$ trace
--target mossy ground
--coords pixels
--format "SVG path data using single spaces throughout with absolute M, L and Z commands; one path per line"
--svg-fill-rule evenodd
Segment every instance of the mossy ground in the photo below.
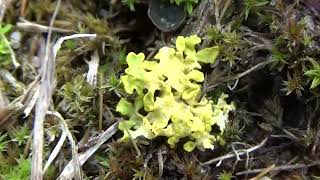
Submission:
M 143 0 L 135 2 L 133 11 L 120 0 L 100 0 L 88 1 L 70 0 L 62 2 L 53 25 L 52 43 L 61 37 L 73 34 L 88 33 L 98 34 L 96 38 L 81 38 L 65 41 L 58 53 L 55 63 L 55 77 L 52 82 L 53 92 L 48 101 L 50 111 L 58 112 L 66 122 L 80 153 L 84 153 L 100 141 L 99 136 L 113 124 L 121 119 L 121 115 L 116 112 L 116 106 L 122 96 L 130 98 L 124 91 L 119 79 L 126 68 L 125 57 L 130 52 L 146 54 L 147 59 L 154 56 L 158 49 L 164 46 L 174 46 L 175 38 L 181 35 L 189 35 L 196 34 L 202 38 L 202 43 L 198 48 L 219 46 L 220 54 L 215 64 L 203 66 L 206 81 L 203 86 L 203 95 L 213 99 L 223 92 L 229 94 L 229 102 L 234 102 L 237 110 L 231 114 L 222 138 L 215 146 L 215 150 L 184 152 L 180 143 L 175 150 L 167 146 L 165 138 L 159 137 L 151 141 L 141 138 L 124 143 L 116 141 L 122 136 L 121 130 L 114 135 L 98 149 L 82 167 L 81 175 L 86 179 L 245 179 L 253 178 L 280 179 L 320 179 L 320 111 L 319 107 L 320 61 L 320 0 L 292 0 L 200 0 L 180 28 L 172 32 L 163 33 L 156 28 L 148 18 L 148 2 Z M 32 132 L 37 114 L 37 105 L 33 109 L 39 88 L 36 84 L 39 80 L 44 57 L 49 24 L 58 1 L 48 0 L 13 0 L 4 5 L 0 36 L 0 179 L 30 179 L 31 175 L 32 157 L 33 139 Z M 58 116 L 47 115 L 44 122 L 44 130 L 43 167 L 65 130 L 60 124 Z M 71 144 L 65 141 L 47 172 L 43 175 L 45 179 L 56 179 L 72 158 Z M 88 81 L 86 74 L 95 59 L 99 59 L 95 81 Z

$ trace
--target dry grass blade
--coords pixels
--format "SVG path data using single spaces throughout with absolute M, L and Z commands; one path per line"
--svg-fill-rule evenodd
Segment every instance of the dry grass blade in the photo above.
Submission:
M 50 27 L 35 23 L 22 19 L 21 21 L 23 22 L 17 22 L 17 27 L 26 31 L 35 32 L 44 33 L 49 31 L 49 28 Z M 52 31 L 62 33 L 70 33 L 74 31 L 66 29 L 51 27 Z
M 62 127 L 63 133 L 66 133 L 66 135 L 68 138 L 71 144 L 72 152 L 72 160 L 73 166 L 75 170 L 75 179 L 77 179 L 81 180 L 82 179 L 80 162 L 79 163 L 78 154 L 78 149 L 70 131 L 67 124 L 64 119 L 61 115 L 60 113 L 56 112 L 48 111 L 47 114 L 49 115 L 53 115 L 58 118 L 59 122 Z M 57 147 L 56 150 L 57 151 L 59 151 L 61 147 Z M 46 164 L 46 166 L 49 166 L 51 164 Z M 54 155 L 56 154 L 53 154 L 53 159 L 55 158 Z M 57 154 L 57 152 L 52 152 L 55 153 Z
M 53 87 L 54 71 L 54 63 L 58 52 L 62 44 L 65 40 L 77 38 L 82 37 L 96 37 L 96 34 L 76 34 L 69 36 L 59 38 L 52 48 L 52 52 L 50 46 L 50 42 L 52 30 L 53 29 L 49 28 L 48 38 L 46 46 L 46 51 L 44 59 L 44 62 L 42 70 L 41 83 L 39 93 L 39 97 L 36 106 L 36 111 L 34 127 L 33 131 L 34 133 L 33 146 L 33 150 L 32 173 L 32 179 L 41 180 L 42 178 L 42 165 L 43 131 L 43 122 L 51 99 Z M 55 11 L 50 24 L 51 28 L 54 20 L 60 5 L 61 1 L 59 0 L 56 7 Z M 78 176 L 81 173 L 77 171 Z M 74 151 L 73 154 L 77 154 Z
M 45 115 L 50 103 L 52 94 L 53 86 L 52 88 L 53 82 L 53 64 L 52 60 L 47 59 L 45 62 L 46 65 L 44 65 L 40 88 L 39 95 L 39 97 L 37 101 L 36 106 L 34 125 L 33 132 L 33 146 L 32 151 L 33 149 L 32 174 L 32 179 L 39 180 L 43 179 L 42 178 L 42 174 L 43 142 L 43 135 L 44 137 L 43 128 L 43 122 L 45 118 Z
M 90 148 L 85 152 L 79 155 L 79 160 L 81 165 L 82 165 L 97 151 L 99 147 L 111 137 L 118 131 L 118 122 L 116 122 L 100 135 L 99 139 L 97 140 L 95 145 Z M 72 179 L 74 172 L 74 168 L 72 162 L 69 162 L 67 166 L 65 167 L 63 171 L 60 175 L 58 179 L 63 180 L 65 180 Z
M 9 124 L 14 122 L 15 121 L 9 118 L 14 114 L 19 112 L 23 110 L 26 118 L 28 116 L 35 104 L 38 98 L 39 94 L 39 78 L 36 78 L 25 90 L 25 88 L 22 83 L 20 87 L 20 83 L 14 79 L 13 80 L 8 76 L 6 76 L 7 80 L 9 80 L 8 82 L 12 83 L 12 88 L 16 89 L 17 90 L 19 89 L 24 92 L 21 96 L 17 98 L 10 103 L 8 103 L 9 100 L 2 96 L 0 91 L 0 130 L 6 128 Z M 1 71 L 0 74 L 2 74 Z
M 0 23 L 2 23 L 3 18 L 7 9 L 8 4 L 12 1 L 10 0 L 0 0 Z
M 265 175 L 273 169 L 275 168 L 275 164 L 274 164 L 270 165 L 270 166 L 266 168 L 256 176 L 252 178 L 248 179 L 251 180 L 258 180 L 265 176 Z
M 24 110 L 29 113 L 33 106 L 35 101 L 31 101 L 38 97 L 35 122 L 34 129 L 34 144 L 33 142 L 34 147 L 42 148 L 36 151 L 33 147 L 34 154 L 37 154 L 38 157 L 35 163 L 33 163 L 33 166 L 37 166 L 35 164 L 40 164 L 36 167 L 32 167 L 38 169 L 33 171 L 33 174 L 38 174 L 37 177 L 31 176 L 36 179 L 40 178 L 40 171 L 42 175 L 42 157 L 43 135 L 43 121 L 45 116 L 45 112 L 48 108 L 50 100 L 51 100 L 54 71 L 54 64 L 56 56 L 62 44 L 65 40 L 77 38 L 82 37 L 96 37 L 96 34 L 76 34 L 60 38 L 59 38 L 52 48 L 52 58 L 49 63 L 49 57 L 45 58 L 47 63 L 45 64 L 41 80 L 42 84 L 39 88 L 39 92 L 35 90 L 28 107 Z M 81 177 L 79 171 L 77 171 L 77 177 Z M 41 171 L 39 169 L 41 163 Z M 73 154 L 77 154 L 74 151 Z
M 74 35 L 66 36 L 62 37 L 58 39 L 53 47 L 53 56 L 55 60 L 57 53 L 61 47 L 62 43 L 66 40 L 74 39 L 79 38 L 90 37 L 94 37 L 92 38 L 96 37 L 96 34 L 72 34 Z
M 98 52 L 97 49 L 91 57 L 91 61 L 88 62 L 89 68 L 87 74 L 86 79 L 89 84 L 94 87 L 97 85 L 97 78 L 99 63 L 100 60 L 98 54 Z
M 30 89 L 31 94 L 30 92 L 27 103 L 25 105 L 24 111 L 25 117 L 29 116 L 29 115 L 31 111 L 35 105 L 39 96 L 40 88 L 39 84 L 35 84 L 37 85 L 33 87 L 35 88 L 32 88 L 32 92 Z
M 36 106 L 33 133 L 32 162 L 31 179 L 36 180 L 42 180 L 43 178 L 42 164 L 43 156 L 43 149 L 44 139 L 43 124 L 46 114 L 48 108 L 51 101 L 53 89 L 54 71 L 54 59 L 52 55 L 51 46 L 51 37 L 52 31 L 49 27 L 48 37 L 47 38 L 45 55 L 43 59 L 40 89 L 39 96 Z M 50 23 L 51 28 L 58 13 L 59 8 L 62 0 L 58 0 L 52 17 Z
M 53 150 L 50 155 L 44 167 L 44 168 L 43 172 L 45 173 L 53 161 L 57 156 L 64 143 L 67 136 L 67 135 L 66 131 L 63 131 L 58 142 Z

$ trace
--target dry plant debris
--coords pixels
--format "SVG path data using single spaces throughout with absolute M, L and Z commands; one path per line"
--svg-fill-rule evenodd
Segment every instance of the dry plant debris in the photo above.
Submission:
M 88 1 L 70 0 L 0 0 L 0 179 L 135 179 L 253 179 L 316 179 L 320 177 L 320 107 L 320 0 L 173 0 L 159 1 L 135 0 Z M 169 116 L 159 130 L 153 117 L 150 121 L 140 120 L 130 125 L 123 107 L 119 109 L 119 103 L 139 105 L 136 96 L 149 95 L 140 102 L 146 101 L 143 108 L 136 109 L 142 118 L 148 117 L 161 94 L 168 77 L 160 77 L 163 82 L 151 93 L 150 88 L 127 88 L 133 84 L 140 87 L 146 83 L 137 78 L 141 72 L 141 67 L 126 61 L 134 56 L 133 60 L 139 60 L 141 53 L 145 54 L 144 62 L 149 65 L 143 67 L 150 86 L 158 82 L 152 71 L 157 63 L 162 63 L 158 56 L 170 55 L 163 47 L 170 49 L 186 64 L 197 52 L 203 52 L 203 57 L 189 83 L 195 86 L 184 87 L 189 93 L 180 96 L 178 87 L 172 93 L 176 99 L 166 106 L 174 109 L 172 102 L 178 101 L 198 109 L 202 101 L 210 102 L 203 114 L 214 113 L 223 95 L 225 104 L 234 104 L 233 111 L 226 111 L 223 132 L 216 123 L 207 124 L 206 133 L 195 137 L 178 128 L 166 133 L 161 131 L 170 129 L 177 117 L 186 120 L 191 114 L 170 114 L 170 108 L 162 112 L 160 116 Z M 175 23 L 170 29 L 156 27 L 150 13 L 156 13 L 158 22 L 167 23 L 166 18 Z M 199 37 L 201 42 L 184 44 L 188 52 L 180 53 L 182 37 Z M 179 67 L 168 57 L 166 73 L 177 74 Z M 204 127 L 192 117 L 194 128 Z M 206 51 L 213 47 L 219 50 L 219 54 Z M 145 126 L 150 123 L 142 134 L 135 131 Z M 170 85 L 181 84 L 181 78 L 175 78 L 176 82 Z M 179 9 L 180 18 L 174 14 L 173 9 Z M 192 71 L 187 64 L 183 72 Z M 129 75 L 130 81 L 124 79 Z M 203 136 L 211 137 L 210 141 Z M 149 9 L 162 11 L 153 12 Z

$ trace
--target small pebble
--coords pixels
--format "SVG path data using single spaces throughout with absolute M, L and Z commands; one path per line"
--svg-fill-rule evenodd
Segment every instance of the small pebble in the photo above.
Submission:
M 16 31 L 12 33 L 11 32 L 10 38 L 10 42 L 11 46 L 13 49 L 17 49 L 20 48 L 21 44 L 21 42 L 22 36 L 20 32 Z

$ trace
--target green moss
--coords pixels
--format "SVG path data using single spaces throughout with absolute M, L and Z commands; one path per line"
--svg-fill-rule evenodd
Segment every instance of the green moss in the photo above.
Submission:
M 8 24 L 7 23 L 4 27 L 0 26 L 0 66 L 1 68 L 10 69 L 12 68 L 12 62 L 10 58 L 9 42 L 8 41 L 6 38 L 6 34 L 12 29 L 12 25 Z
M 313 80 L 312 81 L 312 85 L 311 83 L 310 89 L 312 89 L 316 87 L 320 84 L 320 65 L 316 61 L 311 58 L 308 58 L 308 60 L 312 63 L 313 67 L 313 68 L 310 69 L 305 72 L 304 74 L 309 77 L 309 79 Z
M 93 106 L 92 100 L 95 96 L 95 90 L 85 79 L 84 75 L 78 75 L 71 81 L 66 83 L 62 86 L 58 92 L 59 97 L 61 100 L 58 105 L 58 107 L 61 111 L 65 113 L 65 117 L 73 119 L 72 123 L 76 126 L 78 122 L 89 124 L 94 123 L 96 118 L 95 117 L 96 108 L 97 107 Z M 72 126 L 71 124 L 68 125 Z
M 31 162 L 30 159 L 24 159 L 20 158 L 18 161 L 18 164 L 14 166 L 11 166 L 5 163 L 0 163 L 0 177 L 1 179 L 16 180 L 26 180 L 30 179 L 31 166 Z
M 7 141 L 5 140 L 7 136 L 7 134 L 0 134 L 0 153 L 7 150 L 7 146 L 9 141 Z

